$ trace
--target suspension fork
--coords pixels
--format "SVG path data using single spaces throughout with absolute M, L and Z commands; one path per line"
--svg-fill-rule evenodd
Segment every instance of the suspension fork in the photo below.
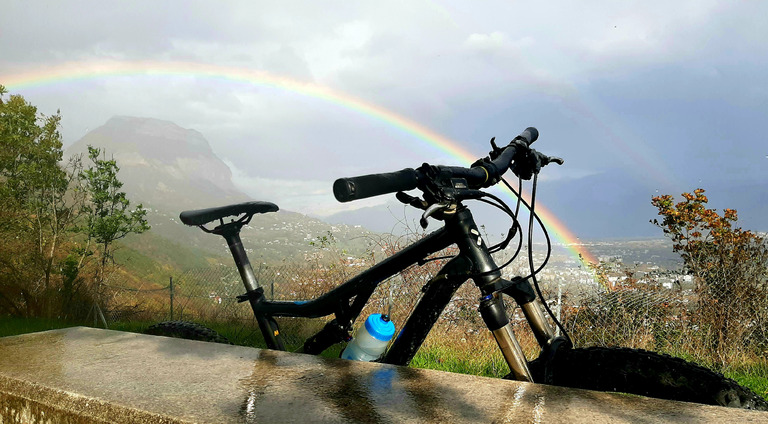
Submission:
M 512 330 L 512 326 L 506 313 L 501 295 L 499 291 L 503 290 L 511 295 L 520 306 L 538 342 L 544 350 L 555 338 L 555 333 L 542 312 L 540 303 L 527 280 L 519 279 L 508 281 L 503 280 L 497 266 L 489 253 L 485 242 L 478 231 L 471 213 L 467 208 L 460 208 L 451 222 L 451 229 L 457 232 L 456 239 L 461 252 L 473 261 L 473 273 L 480 274 L 472 278 L 483 294 L 479 308 L 480 313 L 486 325 L 492 333 L 510 369 L 517 380 L 533 381 L 524 353 Z
M 480 312 L 487 326 L 493 333 L 505 357 L 515 378 L 519 380 L 527 380 L 526 376 L 530 377 L 530 373 L 526 371 L 527 367 L 524 355 L 513 333 L 504 306 L 501 293 L 493 293 L 485 296 L 480 303 Z M 553 329 L 543 312 L 540 301 L 536 298 L 530 285 L 526 280 L 511 281 L 513 285 L 503 292 L 511 295 L 521 308 L 526 319 L 535 337 L 543 352 L 549 352 L 551 348 L 556 348 L 559 343 L 554 343 L 557 338 Z M 522 292 L 527 288 L 529 292 Z M 507 340 L 503 344 L 500 340 Z
M 484 297 L 481 301 L 479 308 L 480 313 L 487 326 L 492 333 L 510 369 L 516 380 L 532 382 L 533 380 L 532 375 L 528 367 L 526 358 L 519 343 L 512 330 L 512 326 L 506 313 L 503 302 L 500 295 L 496 294 L 492 294 Z

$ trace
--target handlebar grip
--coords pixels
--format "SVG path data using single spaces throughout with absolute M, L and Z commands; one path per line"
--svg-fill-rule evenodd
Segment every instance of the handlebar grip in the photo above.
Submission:
M 333 189 L 335 198 L 340 202 L 346 202 L 399 191 L 404 191 L 413 189 L 417 187 L 418 177 L 417 171 L 411 168 L 407 168 L 400 171 L 389 173 L 373 174 L 355 177 L 343 178 L 338 179 L 334 182 Z
M 529 146 L 536 141 L 539 135 L 538 130 L 534 127 L 528 127 L 519 135 L 514 139 L 523 141 Z

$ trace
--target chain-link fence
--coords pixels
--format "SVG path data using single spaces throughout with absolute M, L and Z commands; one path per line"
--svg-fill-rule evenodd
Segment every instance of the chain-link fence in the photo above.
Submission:
M 739 337 L 729 341 L 731 350 L 712 350 L 714 334 L 718 334 L 711 318 L 711 308 L 688 276 L 667 272 L 632 273 L 624 269 L 614 271 L 603 269 L 601 285 L 582 269 L 580 274 L 546 271 L 539 275 L 540 284 L 550 309 L 560 319 L 577 346 L 627 346 L 682 355 L 712 364 L 726 364 L 728 358 L 722 357 L 722 352 L 735 352 L 744 357 L 764 357 L 768 352 L 768 313 L 764 306 L 736 312 L 724 316 L 740 317 Z M 189 271 L 168 277 L 167 281 L 148 283 L 144 287 L 130 288 L 113 279 L 108 285 L 111 291 L 107 319 L 115 321 L 136 320 L 150 321 L 171 320 L 188 320 L 207 323 L 215 322 L 234 324 L 256 329 L 248 303 L 237 303 L 237 296 L 245 291 L 235 267 L 216 267 Z M 306 264 L 256 265 L 253 270 L 268 299 L 305 300 L 318 297 L 370 266 L 366 261 L 349 258 L 334 265 Z M 479 292 L 473 284 L 465 284 L 459 289 L 426 342 L 425 346 L 447 346 L 454 350 L 463 350 L 475 356 L 481 351 L 488 351 L 489 359 L 497 350 L 477 311 Z M 361 316 L 376 312 L 390 312 L 397 326 L 402 326 L 421 295 L 423 287 L 439 269 L 441 262 L 436 261 L 407 269 L 379 285 Z M 325 324 L 325 318 L 315 319 L 281 319 L 280 324 L 287 343 L 297 347 Z M 535 356 L 538 347 L 521 313 L 510 299 L 508 310 L 516 333 L 526 353 Z M 764 284 L 751 296 L 768 300 L 768 290 Z M 751 301 L 742 303 L 744 308 L 761 303 Z M 729 308 L 738 307 L 739 303 L 731 302 Z

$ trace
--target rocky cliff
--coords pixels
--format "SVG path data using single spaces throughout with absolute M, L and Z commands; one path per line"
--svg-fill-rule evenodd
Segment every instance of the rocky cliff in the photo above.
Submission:
M 216 156 L 203 135 L 194 130 L 182 128 L 172 122 L 149 118 L 119 116 L 112 118 L 102 126 L 91 131 L 67 149 L 68 154 L 78 154 L 87 152 L 87 145 L 103 148 L 107 155 L 113 156 L 121 169 L 120 178 L 124 185 L 124 191 L 131 194 L 132 201 L 151 205 L 156 209 L 177 211 L 247 200 L 247 196 L 238 190 L 232 182 L 232 173 L 226 164 Z

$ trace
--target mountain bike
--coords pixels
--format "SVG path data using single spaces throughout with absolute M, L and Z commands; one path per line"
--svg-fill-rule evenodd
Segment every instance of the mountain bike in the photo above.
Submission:
M 531 382 L 603 391 L 616 391 L 667 399 L 754 409 L 768 409 L 768 401 L 718 373 L 678 358 L 636 349 L 601 347 L 575 348 L 568 334 L 547 305 L 536 278 L 549 259 L 551 248 L 546 230 L 535 211 L 537 179 L 542 168 L 552 163 L 563 165 L 562 159 L 545 155 L 529 147 L 538 137 L 538 131 L 531 127 L 500 148 L 492 138 L 490 154 L 467 167 L 426 164 L 394 172 L 337 179 L 332 187 L 336 199 L 345 202 L 392 193 L 402 202 L 423 211 L 419 224 L 426 229 L 429 219 L 442 221 L 441 227 L 319 297 L 306 301 L 268 300 L 253 270 L 240 238 L 240 231 L 255 215 L 279 210 L 274 203 L 257 201 L 183 212 L 179 216 L 183 223 L 223 237 L 227 242 L 245 288 L 238 300 L 249 303 L 268 349 L 287 350 L 276 317 L 297 317 L 310 318 L 331 317 L 320 331 L 307 339 L 299 351 L 308 354 L 319 354 L 332 346 L 350 341 L 353 325 L 379 284 L 409 267 L 433 260 L 435 254 L 451 246 L 459 252 L 447 259 L 440 270 L 422 289 L 423 295 L 379 362 L 404 366 L 409 364 L 455 293 L 465 282 L 472 281 L 478 290 L 479 314 L 495 339 L 510 370 L 506 378 Z M 530 274 L 509 279 L 502 278 L 501 270 L 513 261 L 497 265 L 491 253 L 507 248 L 516 236 L 519 240 L 513 260 L 521 250 L 523 235 L 517 218 L 521 203 L 529 209 L 527 254 Z M 510 216 L 513 224 L 504 240 L 492 246 L 481 236 L 467 201 L 478 201 L 491 204 Z M 536 359 L 528 361 L 514 333 L 505 306 L 509 297 L 520 307 L 542 351 Z M 192 324 L 168 322 L 152 326 L 149 333 L 216 340 L 216 334 Z M 546 259 L 536 268 L 533 263 L 532 242 L 534 218 L 542 229 L 548 245 Z M 498 197 L 483 190 L 501 182 L 517 195 L 517 205 L 514 211 Z M 532 180 L 531 202 L 526 202 L 520 194 L 523 180 Z M 517 191 L 502 178 L 509 170 L 520 180 Z M 421 192 L 418 197 L 404 192 L 415 189 Z

